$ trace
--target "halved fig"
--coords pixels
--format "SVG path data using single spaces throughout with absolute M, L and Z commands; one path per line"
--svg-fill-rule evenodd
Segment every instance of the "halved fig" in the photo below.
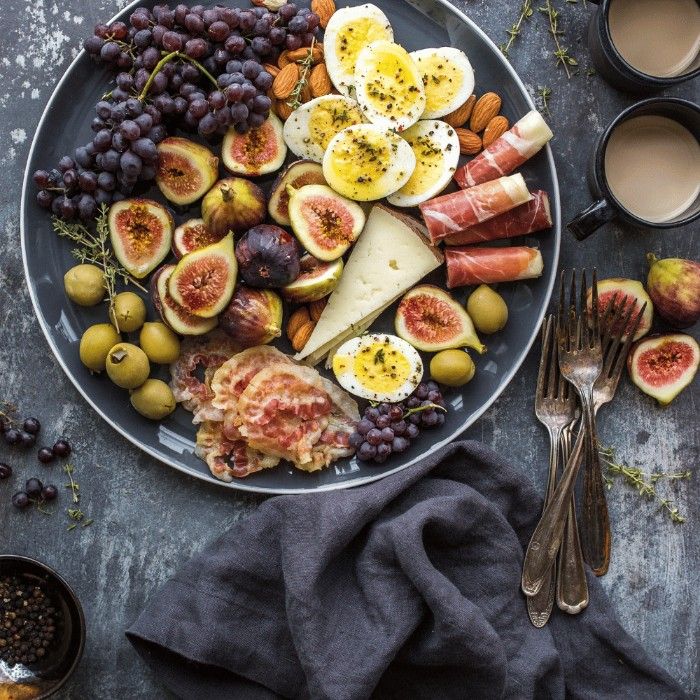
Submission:
M 167 137 L 157 145 L 158 161 L 156 175 L 156 182 L 163 195 L 174 204 L 183 205 L 191 204 L 203 196 L 217 179 L 219 159 L 206 147 L 181 137 Z
M 175 255 L 178 259 L 193 251 L 210 245 L 219 241 L 223 236 L 214 235 L 208 228 L 202 218 L 194 218 L 188 220 L 176 228 L 173 235 L 173 241 L 172 248 Z
M 654 307 L 651 299 L 639 281 L 623 278 L 611 278 L 598 281 L 599 314 L 602 319 L 609 303 L 614 299 L 617 307 L 625 302 L 625 318 L 629 310 L 631 303 L 635 304 L 634 308 L 628 322 L 627 328 L 618 327 L 620 323 L 608 329 L 610 333 L 618 335 L 624 331 L 623 340 L 633 328 L 635 319 L 645 302 L 646 306 L 633 340 L 638 340 L 650 331 L 652 323 Z M 590 312 L 592 303 L 592 292 L 589 287 L 587 298 L 587 305 Z
M 162 205 L 152 200 L 139 198 L 130 198 L 115 203 L 109 208 L 108 223 L 111 244 L 118 260 L 127 272 L 137 279 L 141 279 L 150 273 L 169 253 L 172 241 L 174 223 L 170 212 Z
M 289 200 L 289 214 L 293 231 L 301 243 L 310 254 L 323 261 L 331 261 L 341 257 L 356 240 L 364 227 L 366 217 L 364 211 L 357 203 L 338 194 L 326 185 L 306 185 L 298 189 L 288 186 Z
M 312 160 L 301 160 L 290 164 L 276 179 L 272 187 L 268 208 L 269 214 L 275 222 L 282 226 L 291 226 L 288 207 L 289 201 L 289 195 L 287 191 L 287 184 L 296 189 L 298 189 L 305 185 L 316 184 L 327 184 L 323 174 L 322 165 Z
M 417 286 L 405 294 L 398 306 L 395 318 L 395 328 L 398 335 L 418 349 L 428 352 L 436 352 L 447 349 L 463 347 L 471 347 L 481 354 L 487 350 L 478 338 L 471 319 L 464 308 L 445 291 L 435 286 L 426 284 Z
M 214 317 L 226 307 L 232 297 L 237 275 L 237 263 L 234 253 L 233 236 L 230 232 L 220 241 L 204 248 L 192 252 L 186 255 L 178 262 L 168 282 L 168 290 L 174 301 L 194 315 L 206 318 Z
M 164 323 L 177 333 L 184 335 L 203 335 L 217 326 L 217 318 L 203 318 L 191 314 L 173 300 L 168 290 L 168 282 L 176 265 L 164 265 L 155 272 L 151 280 L 151 296 L 156 309 Z
M 222 237 L 230 231 L 239 233 L 259 224 L 265 219 L 265 196 L 261 188 L 251 181 L 236 177 L 230 177 L 219 180 L 206 194 L 201 205 L 202 217 L 208 229 L 216 236 Z
M 267 289 L 255 289 L 240 284 L 236 289 L 230 302 L 220 316 L 220 327 L 243 349 L 266 344 L 282 335 L 283 306 L 281 298 L 274 291 Z
M 627 367 L 631 379 L 643 392 L 656 399 L 660 405 L 666 406 L 686 387 L 693 381 L 700 362 L 700 348 L 696 340 L 687 334 L 677 333 L 651 336 L 637 342 L 631 347 L 627 359 Z
M 245 133 L 241 134 L 233 127 L 229 128 L 224 138 L 222 146 L 222 159 L 225 166 L 231 173 L 249 176 L 255 176 L 273 172 L 280 168 L 286 158 L 287 148 L 283 138 L 283 124 L 273 112 L 260 127 L 251 129 Z
M 309 254 L 305 254 L 300 261 L 300 272 L 294 281 L 282 288 L 282 295 L 286 300 L 296 303 L 309 303 L 324 298 L 334 290 L 340 280 L 344 266 L 342 258 L 329 262 L 321 261 Z

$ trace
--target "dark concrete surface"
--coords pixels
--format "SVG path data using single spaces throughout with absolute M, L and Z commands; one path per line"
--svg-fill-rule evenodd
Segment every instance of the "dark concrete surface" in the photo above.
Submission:
M 97 417 L 68 382 L 51 354 L 35 319 L 24 282 L 19 243 L 20 182 L 33 132 L 54 86 L 92 26 L 125 5 L 125 0 L 4 0 L 0 50 L 0 340 L 0 398 L 15 401 L 25 415 L 39 415 L 46 435 L 69 434 L 75 445 L 75 462 L 83 496 L 82 507 L 95 523 L 67 533 L 65 518 L 66 495 L 54 516 L 13 512 L 8 499 L 21 478 L 44 473 L 31 454 L 25 458 L 10 455 L 19 475 L 10 483 L 0 483 L 0 552 L 33 555 L 58 568 L 75 587 L 85 607 L 89 639 L 83 661 L 61 698 L 151 698 L 168 696 L 125 640 L 123 633 L 153 591 L 191 554 L 255 508 L 260 501 L 190 479 L 142 454 Z M 633 490 L 618 481 L 609 492 L 614 539 L 611 570 L 603 581 L 623 624 L 669 672 L 694 694 L 699 693 L 698 644 L 700 605 L 696 580 L 700 570 L 698 448 L 698 384 L 684 392 L 668 409 L 660 409 L 624 378 L 615 403 L 600 413 L 600 437 L 631 464 L 665 471 L 691 469 L 692 480 L 660 486 L 689 518 L 685 525 L 674 525 L 657 511 L 658 503 L 644 502 Z M 564 221 L 589 202 L 584 166 L 594 140 L 613 117 L 636 98 L 618 93 L 588 72 L 589 64 L 584 38 L 588 17 L 596 6 L 555 0 L 565 44 L 580 63 L 579 74 L 569 80 L 554 61 L 545 15 L 535 12 L 511 52 L 511 60 L 533 95 L 542 84 L 552 89 L 549 120 L 556 135 L 553 145 L 561 186 Z M 542 487 L 546 471 L 546 435 L 532 413 L 537 360 L 537 347 L 504 394 L 467 435 L 485 442 L 522 465 L 523 475 Z M 622 276 L 644 279 L 646 251 L 652 250 L 663 256 L 698 257 L 698 225 L 669 232 L 634 231 L 611 225 L 583 244 L 563 234 L 562 264 L 597 266 L 601 277 Z M 519 3 L 506 0 L 455 0 L 499 44 L 506 38 L 505 30 L 516 19 Z M 697 100 L 697 83 L 667 92 Z M 0 460 L 10 459 L 6 448 L 0 445 Z M 65 481 L 54 466 L 52 481 Z

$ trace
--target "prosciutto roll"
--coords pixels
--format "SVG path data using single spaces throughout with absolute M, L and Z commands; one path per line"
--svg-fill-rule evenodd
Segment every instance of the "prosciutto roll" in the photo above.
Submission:
M 443 239 L 446 245 L 465 245 L 521 236 L 551 227 L 552 221 L 548 194 L 543 190 L 532 191 L 532 200 L 490 220 L 473 226 L 461 232 L 449 234 Z M 432 241 L 435 245 L 438 241 Z
M 514 281 L 539 277 L 543 269 L 543 261 L 539 249 L 521 246 L 520 247 L 475 248 L 471 247 L 446 249 L 445 256 L 447 271 L 447 285 L 450 289 L 462 286 Z
M 529 201 L 532 197 L 521 174 L 517 174 L 488 182 L 466 190 L 462 190 L 432 199 L 419 205 L 424 220 L 431 239 L 437 242 L 451 233 L 459 232 L 474 225 L 491 219 Z
M 527 114 L 473 159 L 455 172 L 454 179 L 462 189 L 466 189 L 509 174 L 541 150 L 548 141 L 553 137 L 553 133 L 538 111 L 533 110 Z

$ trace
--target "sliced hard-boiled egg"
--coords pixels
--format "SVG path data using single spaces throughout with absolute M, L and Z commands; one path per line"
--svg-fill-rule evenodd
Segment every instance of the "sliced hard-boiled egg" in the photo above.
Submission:
M 422 118 L 425 119 L 442 117 L 457 109 L 470 97 L 474 89 L 474 73 L 470 63 L 463 51 L 452 47 L 431 48 L 415 51 L 410 54 L 419 69 L 426 95 L 426 103 Z
M 415 62 L 404 48 L 390 41 L 382 40 L 374 42 L 363 49 L 358 56 L 355 68 L 355 88 L 356 98 L 365 116 L 370 122 L 401 131 L 415 123 L 424 112 L 426 99 L 422 77 Z
M 339 347 L 332 359 L 332 367 L 337 380 L 344 389 L 357 396 L 372 401 L 399 402 L 409 396 L 420 382 L 423 375 L 423 364 L 420 356 L 413 346 L 397 336 L 377 333 L 370 333 L 349 340 Z
M 377 40 L 393 40 L 393 30 L 385 14 L 374 4 L 365 4 L 360 6 L 338 9 L 331 17 L 324 32 L 324 54 L 327 71 L 336 89 L 346 96 L 350 96 L 354 86 L 354 75 L 357 56 L 364 47 Z
M 449 184 L 457 166 L 460 154 L 458 137 L 453 127 L 442 121 L 436 120 L 421 120 L 400 134 L 410 145 L 416 157 L 416 166 L 410 178 L 403 187 L 388 197 L 389 203 L 401 207 L 412 207 L 437 195 Z
M 284 124 L 283 135 L 288 147 L 298 156 L 318 162 L 322 162 L 325 151 L 332 138 L 339 132 L 349 126 L 361 123 L 365 121 L 356 101 L 341 95 L 326 95 L 314 99 L 302 105 L 291 114 Z
M 393 131 L 375 124 L 358 124 L 349 127 L 340 132 L 332 139 L 327 148 L 323 160 L 323 174 L 326 181 L 336 192 L 350 199 L 358 201 L 371 201 L 381 199 L 401 188 L 410 178 L 416 165 L 416 157 L 409 143 Z

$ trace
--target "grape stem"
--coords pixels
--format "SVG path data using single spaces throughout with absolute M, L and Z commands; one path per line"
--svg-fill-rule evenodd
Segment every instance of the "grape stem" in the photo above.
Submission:
M 434 403 L 430 403 L 430 404 L 419 406 L 408 410 L 403 414 L 402 419 L 406 419 L 410 415 L 426 410 L 430 410 L 437 409 L 446 412 L 448 411 L 445 407 L 438 405 Z
M 144 102 L 155 77 L 169 61 L 175 58 L 180 58 L 188 61 L 197 67 L 200 72 L 213 84 L 215 88 L 219 88 L 216 80 L 204 67 L 200 62 L 178 51 L 174 51 L 169 53 L 163 52 L 163 57 L 155 66 L 142 90 L 138 96 L 139 102 Z

